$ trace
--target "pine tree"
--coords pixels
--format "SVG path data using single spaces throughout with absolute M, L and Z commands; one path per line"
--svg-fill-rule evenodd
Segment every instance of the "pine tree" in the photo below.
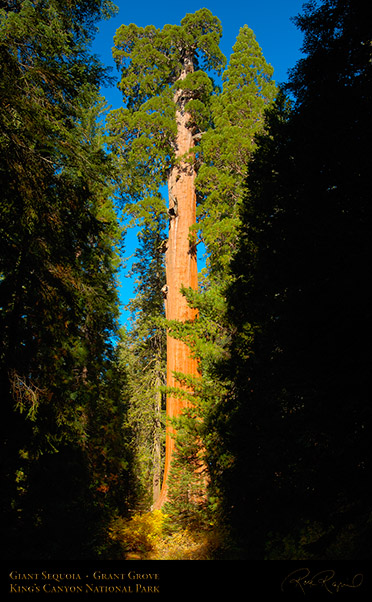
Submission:
M 123 195 L 136 203 L 132 213 L 145 220 L 150 218 L 153 211 L 164 211 L 164 205 L 159 200 L 158 187 L 167 183 L 169 196 L 169 231 L 165 258 L 166 270 L 165 300 L 167 321 L 192 322 L 196 314 L 181 291 L 182 287 L 196 289 L 197 285 L 196 247 L 192 229 L 196 221 L 195 172 L 194 148 L 196 135 L 204 128 L 208 113 L 208 100 L 213 87 L 207 71 L 219 70 L 224 63 L 224 58 L 218 47 L 221 30 L 220 21 L 205 8 L 194 13 L 186 15 L 179 26 L 165 25 L 161 31 L 152 26 L 140 28 L 132 24 L 120 28 L 115 37 L 114 57 L 122 70 L 120 86 L 126 107 L 113 113 L 109 128 L 118 134 L 116 146 L 123 159 Z M 197 375 L 197 363 L 186 343 L 167 334 L 167 385 L 172 392 L 167 399 L 167 415 L 170 420 L 181 413 L 187 404 L 185 389 L 177 375 Z M 162 504 L 166 499 L 168 474 L 174 447 L 172 431 L 168 420 L 167 428 L 164 485 L 158 504 Z

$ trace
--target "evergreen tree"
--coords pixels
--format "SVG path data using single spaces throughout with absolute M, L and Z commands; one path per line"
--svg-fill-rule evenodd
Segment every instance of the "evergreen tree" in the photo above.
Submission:
M 198 207 L 201 238 L 206 246 L 207 266 L 203 274 L 200 294 L 188 292 L 189 302 L 198 309 L 199 315 L 197 322 L 189 326 L 189 334 L 200 358 L 202 380 L 197 390 L 198 394 L 199 429 L 197 435 L 190 422 L 190 439 L 194 433 L 194 446 L 198 446 L 203 441 L 210 477 L 210 507 L 216 509 L 220 498 L 218 476 L 229 462 L 229 455 L 222 452 L 220 433 L 220 422 L 225 413 L 226 400 L 233 388 L 229 373 L 224 370 L 223 366 L 229 354 L 229 347 L 235 324 L 229 320 L 226 293 L 235 275 L 231 272 L 231 264 L 238 248 L 241 204 L 245 193 L 247 173 L 256 144 L 256 136 L 264 130 L 264 111 L 272 102 L 276 93 L 276 87 L 272 79 L 273 69 L 266 62 L 252 30 L 246 24 L 240 30 L 227 67 L 222 76 L 223 89 L 211 98 L 211 121 L 214 126 L 204 133 L 201 140 L 200 166 L 197 177 Z
M 199 219 L 202 235 L 207 251 L 207 263 L 209 270 L 209 283 L 213 282 L 214 288 L 221 280 L 227 285 L 230 261 L 236 249 L 239 221 L 239 210 L 244 190 L 249 161 L 255 147 L 255 136 L 262 131 L 265 108 L 273 101 L 277 89 L 272 79 L 273 68 L 267 64 L 253 32 L 246 24 L 240 30 L 228 65 L 222 76 L 223 86 L 221 93 L 213 96 L 211 104 L 213 127 L 203 134 L 201 145 L 202 159 L 197 179 L 197 188 L 199 196 Z
M 226 314 L 226 291 L 233 277 L 230 266 L 238 245 L 241 203 L 243 198 L 248 167 L 255 147 L 255 136 L 264 129 L 264 110 L 274 99 L 276 87 L 272 79 L 273 69 L 266 62 L 252 30 L 246 25 L 241 28 L 232 52 L 229 63 L 222 76 L 223 89 L 211 98 L 211 128 L 203 134 L 200 145 L 201 155 L 197 178 L 198 205 L 200 236 L 206 247 L 206 267 L 203 271 L 201 282 L 201 295 L 189 294 L 190 300 L 199 310 L 198 325 L 192 327 L 196 340 L 195 344 L 202 362 L 206 388 L 208 380 L 218 380 L 218 373 L 213 366 L 226 357 L 231 332 Z
M 194 13 L 186 15 L 179 26 L 165 25 L 161 31 L 152 26 L 140 28 L 132 24 L 120 28 L 115 37 L 114 57 L 123 71 L 120 85 L 126 107 L 113 112 L 110 124 L 111 130 L 118 134 L 116 146 L 123 159 L 123 196 L 135 202 L 134 214 L 148 221 L 154 211 L 165 212 L 165 207 L 158 194 L 159 186 L 167 183 L 169 194 L 169 232 L 165 258 L 166 270 L 166 317 L 168 321 L 185 322 L 195 319 L 195 311 L 190 307 L 181 291 L 182 287 L 197 289 L 196 247 L 192 229 L 196 222 L 194 141 L 208 116 L 208 100 L 213 87 L 207 71 L 219 70 L 225 61 L 218 47 L 221 30 L 220 21 L 205 8 Z M 172 418 L 180 414 L 187 403 L 178 374 L 197 375 L 197 362 L 192 356 L 188 345 L 169 334 L 167 338 L 167 386 L 174 392 L 167 397 L 167 416 Z M 168 474 L 174 446 L 169 422 L 167 426 L 164 488 L 157 504 L 162 505 L 166 497 Z
M 371 476 L 370 434 L 371 414 L 368 399 L 368 332 L 370 309 L 365 277 L 370 249 L 368 229 L 370 206 L 368 197 L 370 121 L 368 115 L 371 98 L 371 46 L 366 16 L 357 3 L 346 0 L 328 0 L 307 3 L 296 22 L 304 33 L 304 56 L 292 71 L 288 87 L 293 99 L 293 109 L 284 96 L 267 119 L 268 134 L 262 137 L 250 171 L 243 208 L 240 247 L 233 269 L 237 279 L 229 295 L 230 314 L 236 328 L 230 365 L 236 389 L 228 405 L 229 416 L 226 439 L 233 459 L 233 468 L 225 473 L 226 508 L 230 508 L 230 518 L 248 555 L 273 558 L 367 558 L 370 554 L 369 498 L 367 492 Z
M 117 332 L 117 312 L 116 273 L 121 235 L 111 200 L 112 163 L 104 151 L 104 136 L 99 122 L 103 109 L 98 87 L 106 78 L 103 68 L 89 52 L 89 44 L 95 31 L 95 21 L 113 12 L 111 2 L 91 1 L 62 3 L 58 1 L 38 2 L 15 0 L 1 8 L 0 58 L 1 80 L 0 136 L 1 140 L 0 163 L 1 193 L 0 331 L 3 344 L 0 357 L 0 373 L 3 408 L 2 431 L 2 515 L 6 522 L 4 547 L 8 557 L 75 557 L 98 553 L 98 537 L 103 518 L 97 516 L 98 505 L 114 508 L 126 502 L 114 494 L 112 484 L 106 483 L 102 464 L 103 444 L 106 450 L 105 467 L 118 476 L 126 471 L 125 448 L 113 435 L 113 423 L 121 422 L 125 407 L 119 403 L 113 382 L 115 371 L 113 340 Z M 97 421 L 98 414 L 105 415 L 110 421 L 105 435 Z M 111 485 L 111 492 L 103 498 L 101 488 Z
M 164 300 L 162 292 L 165 281 L 165 272 L 163 246 L 166 226 L 166 219 L 161 214 L 155 217 L 150 227 L 144 227 L 139 234 L 139 244 L 131 270 L 136 279 L 135 297 L 128 306 L 132 313 L 132 325 L 121 348 L 121 354 L 128 367 L 130 387 L 130 407 L 128 418 L 133 436 L 139 485 L 139 496 L 148 507 L 157 501 L 160 493 L 162 470 L 164 463 L 164 438 L 165 424 L 164 417 L 165 403 L 163 389 L 165 385 L 166 369 L 166 336 L 163 322 L 164 318 Z

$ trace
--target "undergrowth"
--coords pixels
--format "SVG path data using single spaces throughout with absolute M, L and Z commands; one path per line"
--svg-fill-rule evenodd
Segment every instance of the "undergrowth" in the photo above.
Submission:
M 170 529 L 167 515 L 158 510 L 150 512 L 134 514 L 131 518 L 127 519 L 120 517 L 115 519 L 110 526 L 109 533 L 110 539 L 121 547 L 124 558 L 129 559 L 154 560 L 211 560 L 217 557 L 222 546 L 222 537 L 216 530 L 196 530 L 188 527 L 175 530 Z

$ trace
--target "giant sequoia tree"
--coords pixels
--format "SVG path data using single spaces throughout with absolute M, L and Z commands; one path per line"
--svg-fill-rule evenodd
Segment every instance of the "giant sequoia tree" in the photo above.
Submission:
M 195 174 L 195 141 L 208 122 L 208 100 L 214 86 L 206 72 L 220 69 L 225 62 L 218 46 L 221 30 L 220 21 L 205 8 L 185 17 L 179 26 L 167 25 L 161 30 L 151 26 L 141 28 L 134 25 L 122 26 L 115 36 L 114 57 L 122 70 L 121 87 L 126 107 L 112 113 L 110 128 L 118 134 L 117 145 L 123 160 L 123 183 L 122 194 L 131 202 L 136 201 L 134 213 L 149 223 L 154 211 L 165 211 L 158 193 L 159 186 L 167 183 L 169 198 L 169 229 L 165 253 L 166 279 L 163 290 L 167 321 L 188 322 L 195 318 L 195 311 L 189 304 L 181 289 L 197 288 L 196 242 L 194 228 L 196 220 Z M 188 345 L 178 338 L 167 335 L 167 385 L 170 391 L 167 400 L 167 415 L 170 420 L 180 414 L 192 395 L 192 389 L 183 382 L 198 375 L 197 363 Z M 158 505 L 166 500 L 168 475 L 175 442 L 168 422 L 167 428 L 164 484 Z

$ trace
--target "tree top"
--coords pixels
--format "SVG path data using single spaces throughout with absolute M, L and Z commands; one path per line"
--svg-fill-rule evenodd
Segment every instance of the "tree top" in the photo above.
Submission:
M 152 25 L 141 27 L 134 24 L 123 25 L 118 29 L 114 38 L 114 44 L 113 55 L 117 65 L 122 71 L 122 78 L 119 85 L 129 108 L 137 108 L 151 97 L 158 95 L 168 89 L 185 73 L 201 69 L 220 73 L 225 64 L 226 60 L 219 48 L 219 41 L 222 34 L 222 27 L 219 19 L 213 15 L 208 9 L 203 8 L 192 14 L 186 14 L 179 25 L 166 24 L 161 30 Z

